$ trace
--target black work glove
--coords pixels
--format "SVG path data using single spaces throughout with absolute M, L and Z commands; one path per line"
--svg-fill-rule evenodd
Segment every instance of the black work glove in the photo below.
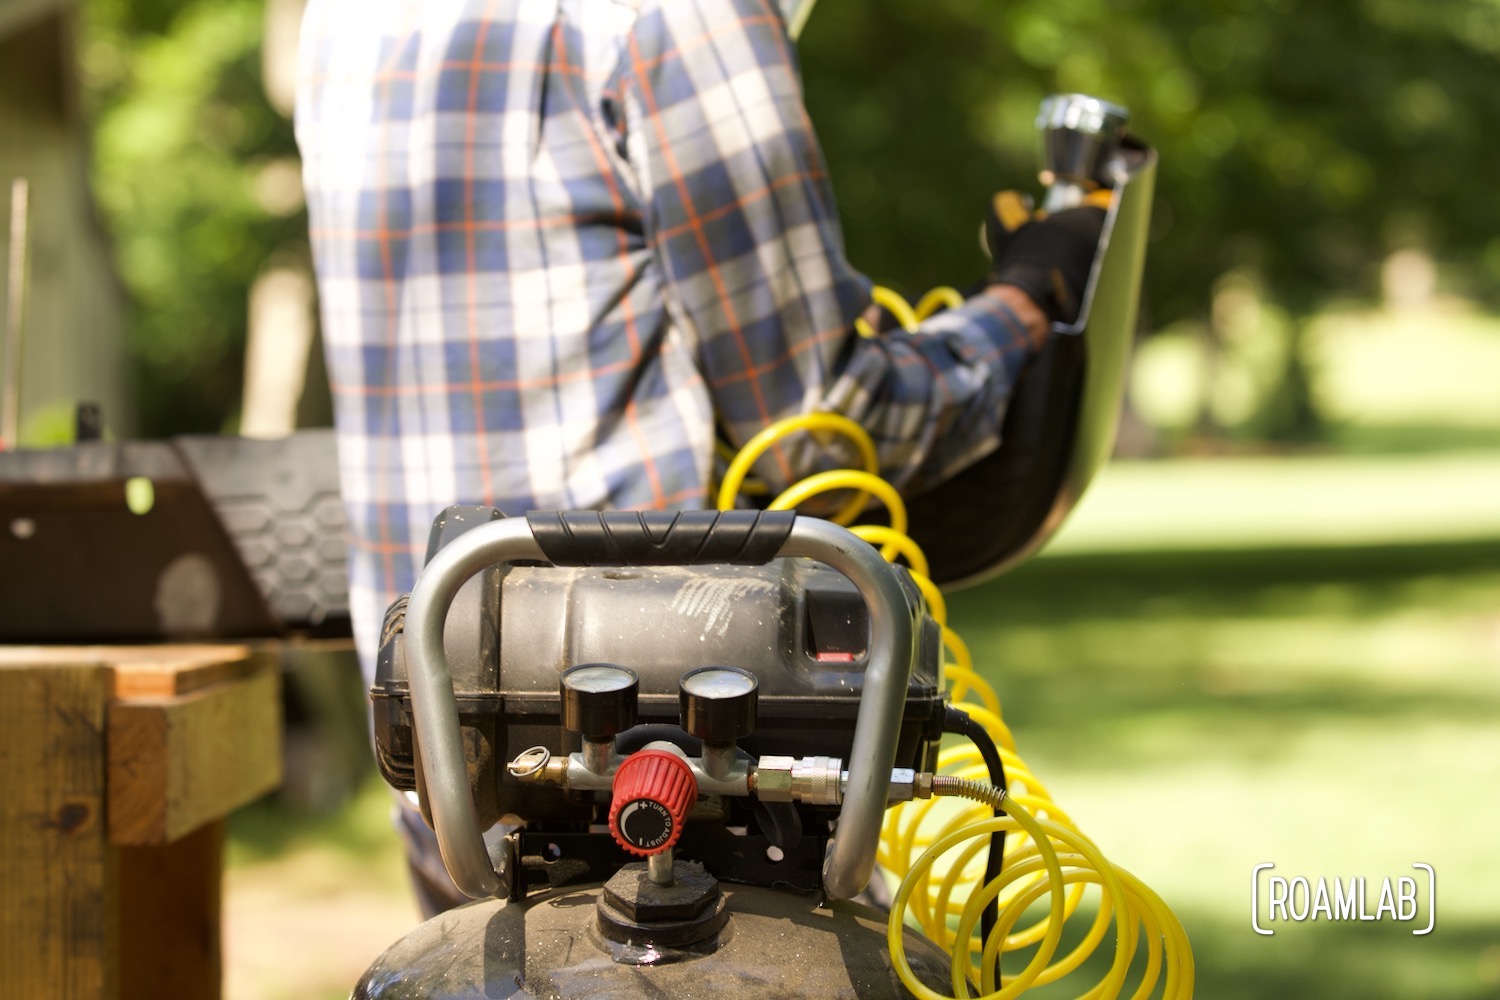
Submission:
M 1009 224 L 1000 205 L 1001 195 L 995 199 L 985 225 L 986 243 L 994 262 L 986 277 L 988 284 L 1008 284 L 1020 288 L 1054 321 L 1070 323 L 1077 318 L 1106 214 L 1103 208 L 1085 205 L 1042 217 L 1033 217 L 1017 226 Z

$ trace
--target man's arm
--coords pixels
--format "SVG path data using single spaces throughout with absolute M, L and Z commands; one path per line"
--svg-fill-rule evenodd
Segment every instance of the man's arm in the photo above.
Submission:
M 854 320 L 869 301 L 869 282 L 848 264 L 820 150 L 804 109 L 796 59 L 779 16 L 767 0 L 704 0 L 694 4 L 647 0 L 624 55 L 631 159 L 643 177 L 647 234 L 665 274 L 674 317 L 694 339 L 720 425 L 737 444 L 780 417 L 822 408 L 841 412 L 865 426 L 876 442 L 883 472 L 901 486 L 941 480 L 995 448 L 1009 393 L 1021 368 L 1048 328 L 1046 318 L 1022 291 L 998 285 L 924 324 L 918 334 L 864 339 L 853 333 Z M 770 473 L 779 480 L 808 472 L 795 457 Z

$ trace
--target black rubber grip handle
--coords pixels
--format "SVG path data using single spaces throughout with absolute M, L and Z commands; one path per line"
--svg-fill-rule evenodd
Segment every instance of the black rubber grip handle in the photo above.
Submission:
M 525 515 L 536 541 L 548 560 L 557 566 L 659 566 L 722 563 L 761 565 L 774 558 L 790 534 L 795 518 L 794 511 L 716 511 L 659 512 L 533 511 Z

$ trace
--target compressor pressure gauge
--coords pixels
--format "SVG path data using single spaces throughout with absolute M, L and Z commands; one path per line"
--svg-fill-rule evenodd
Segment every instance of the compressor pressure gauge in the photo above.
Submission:
M 758 679 L 754 674 L 740 668 L 725 666 L 710 666 L 687 671 L 680 680 L 679 701 L 682 726 L 690 734 L 712 744 L 724 745 L 733 743 L 750 735 L 755 729 L 758 701 Z
M 636 673 L 622 666 L 606 663 L 576 665 L 560 674 L 561 721 L 565 729 L 594 740 L 611 738 L 635 725 L 639 682 Z

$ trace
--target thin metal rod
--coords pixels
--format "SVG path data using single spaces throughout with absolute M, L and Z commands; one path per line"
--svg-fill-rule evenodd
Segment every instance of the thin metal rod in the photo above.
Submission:
M 792 533 L 778 555 L 811 556 L 847 576 L 866 601 L 869 619 L 869 654 L 849 759 L 848 778 L 833 839 L 823 867 L 823 889 L 831 899 L 849 899 L 863 890 L 873 873 L 911 669 L 915 658 L 915 625 L 910 604 L 894 570 L 872 546 L 832 522 L 798 516 Z
M 441 855 L 456 886 L 471 898 L 484 898 L 509 889 L 507 872 L 496 871 L 480 832 L 471 791 L 451 677 L 445 657 L 444 625 L 454 597 L 468 579 L 490 565 L 518 560 L 545 560 L 524 518 L 488 522 L 463 534 L 439 550 L 423 570 L 412 591 L 406 621 L 409 684 L 416 734 L 422 749 L 421 761 L 427 796 Z
M 21 376 L 20 368 L 26 304 L 29 186 L 26 178 L 15 178 L 11 187 L 9 248 L 3 377 L 0 387 L 0 447 L 16 447 L 19 435 Z
M 666 887 L 674 885 L 674 851 L 669 848 L 659 853 L 649 856 L 647 860 L 648 877 L 651 883 L 658 886 Z

